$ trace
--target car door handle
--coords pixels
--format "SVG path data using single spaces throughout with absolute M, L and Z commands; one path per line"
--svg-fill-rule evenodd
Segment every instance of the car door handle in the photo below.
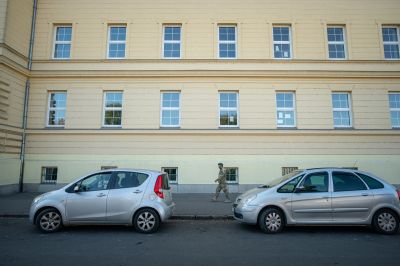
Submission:
M 142 193 L 142 191 L 140 190 L 136 190 L 132 192 L 136 194 Z
M 101 193 L 96 196 L 98 197 L 103 197 L 107 195 L 105 193 Z

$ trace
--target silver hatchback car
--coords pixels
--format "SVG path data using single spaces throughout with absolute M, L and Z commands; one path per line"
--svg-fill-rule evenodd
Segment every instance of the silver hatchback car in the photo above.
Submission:
M 234 203 L 233 210 L 235 219 L 245 223 L 258 224 L 262 231 L 266 233 L 280 233 L 286 225 L 371 225 L 379 232 L 386 234 L 394 234 L 398 232 L 400 212 L 400 191 L 383 180 L 369 173 L 339 168 L 313 168 L 294 172 L 273 181 L 268 184 L 248 191 L 238 197 Z
M 152 233 L 157 230 L 161 222 L 169 218 L 172 214 L 175 205 L 173 202 L 167 174 L 162 172 L 146 170 L 126 169 L 111 169 L 93 173 L 77 180 L 58 190 L 43 194 L 35 198 L 32 203 L 29 216 L 30 222 L 36 225 L 41 231 L 46 233 L 58 231 L 63 226 L 89 224 L 98 224 L 133 225 L 137 231 L 144 233 Z

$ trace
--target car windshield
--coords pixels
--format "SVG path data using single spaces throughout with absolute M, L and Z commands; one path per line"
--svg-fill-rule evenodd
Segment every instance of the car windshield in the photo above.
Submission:
M 303 171 L 297 170 L 278 178 L 272 180 L 268 183 L 262 186 L 259 187 L 262 188 L 268 188 L 273 187 L 283 182 L 288 180 L 293 177 L 301 173 Z

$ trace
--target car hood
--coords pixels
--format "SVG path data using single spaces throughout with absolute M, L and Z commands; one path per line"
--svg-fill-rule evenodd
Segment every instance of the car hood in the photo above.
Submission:
M 268 190 L 268 188 L 264 188 L 258 187 L 247 191 L 238 197 L 242 199 L 250 197 L 254 195 L 256 195 L 261 192 L 263 192 L 267 190 Z

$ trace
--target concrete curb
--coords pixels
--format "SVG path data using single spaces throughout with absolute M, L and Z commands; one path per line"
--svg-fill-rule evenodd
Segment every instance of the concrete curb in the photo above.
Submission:
M 230 215 L 174 215 L 170 217 L 170 220 L 234 220 L 234 217 Z M 18 214 L 2 214 L 1 213 L 0 218 L 28 218 L 29 216 L 30 215 Z

